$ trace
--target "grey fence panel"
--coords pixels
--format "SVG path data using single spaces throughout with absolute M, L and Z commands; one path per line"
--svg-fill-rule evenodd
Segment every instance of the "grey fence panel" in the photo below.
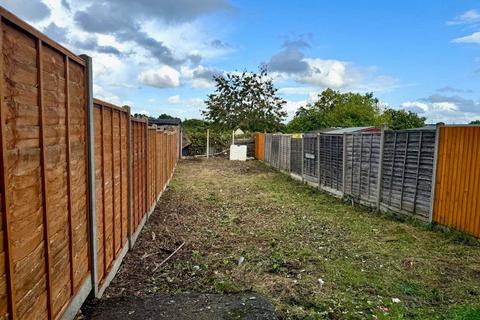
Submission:
M 303 177 L 307 180 L 313 182 L 318 182 L 318 144 L 317 140 L 318 134 L 304 134 L 303 141 L 303 151 L 304 149 L 303 156 L 304 165 L 303 172 Z
M 432 130 L 406 130 L 402 131 L 386 131 L 385 136 L 383 160 L 381 208 L 412 215 L 423 220 L 428 220 L 431 200 L 431 192 L 433 176 L 436 131 Z
M 279 169 L 289 172 L 290 171 L 290 167 L 291 139 L 291 135 L 281 135 L 280 138 L 280 142 L 279 163 Z
M 301 176 L 302 174 L 302 142 L 303 144 L 302 138 L 293 138 L 292 136 L 291 140 L 291 144 L 290 163 L 290 170 L 291 172 Z
M 381 133 L 361 133 L 359 134 L 350 134 L 346 135 L 346 158 L 345 187 L 345 194 L 349 195 L 355 200 L 365 205 L 376 206 L 377 202 L 378 188 L 378 177 L 380 165 Z
M 271 164 L 271 150 L 272 134 L 265 134 L 265 156 L 264 161 L 267 163 Z
M 333 134 L 320 134 L 319 149 L 319 183 L 321 187 L 327 190 L 329 189 L 342 192 L 343 180 L 343 135 Z
M 271 153 L 271 165 L 275 168 L 279 169 L 280 159 L 280 135 L 275 135 L 277 134 L 273 135 L 272 134 Z

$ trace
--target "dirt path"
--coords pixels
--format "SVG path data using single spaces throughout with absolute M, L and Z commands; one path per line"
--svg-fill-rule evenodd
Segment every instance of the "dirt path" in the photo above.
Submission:
M 164 294 L 186 293 L 241 294 L 237 296 L 224 296 L 227 300 L 212 305 L 242 301 L 251 296 L 262 302 L 264 296 L 272 301 L 280 318 L 293 319 L 383 319 L 400 318 L 433 319 L 480 319 L 480 242 L 452 234 L 446 234 L 430 230 L 424 226 L 369 212 L 361 208 L 354 208 L 338 200 L 298 183 L 258 162 L 239 163 L 222 160 L 180 162 L 170 189 L 166 192 L 142 233 L 133 251 L 128 254 L 119 272 L 98 306 L 87 306 L 84 310 L 88 315 L 105 310 L 119 310 L 119 301 L 128 306 L 124 311 L 141 302 L 145 311 L 152 305 L 165 309 L 171 296 Z M 244 319 L 249 317 L 233 303 L 232 308 L 223 309 L 220 318 Z M 161 268 L 157 265 L 185 241 L 185 246 Z M 266 301 L 264 307 L 249 309 L 253 315 L 269 307 Z M 198 312 L 198 304 L 182 301 Z M 206 296 L 190 295 L 201 302 Z

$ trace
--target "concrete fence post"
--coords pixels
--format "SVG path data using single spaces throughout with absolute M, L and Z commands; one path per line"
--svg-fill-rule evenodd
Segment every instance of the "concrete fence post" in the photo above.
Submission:
M 440 124 L 437 124 L 435 132 L 436 136 L 435 137 L 434 158 L 432 176 L 431 196 L 430 200 L 429 217 L 429 223 L 433 222 L 433 218 L 435 201 L 436 187 L 437 167 L 438 157 L 440 138 L 441 128 L 444 126 Z
M 382 194 L 382 190 L 383 170 L 384 146 L 385 142 L 385 128 L 382 127 L 381 131 L 380 142 L 379 164 L 378 171 L 376 197 L 376 207 L 377 211 L 380 211 L 381 198 Z
M 81 55 L 81 58 L 85 60 L 86 64 L 86 98 L 87 120 L 87 150 L 88 156 L 87 160 L 88 188 L 87 190 L 88 194 L 89 229 L 89 246 L 90 262 L 92 287 L 95 297 L 97 297 L 99 288 L 97 278 L 98 271 L 97 268 L 97 236 L 96 213 L 96 188 L 95 181 L 96 177 L 95 172 L 95 138 L 94 117 L 93 94 L 93 81 L 92 58 L 86 55 Z

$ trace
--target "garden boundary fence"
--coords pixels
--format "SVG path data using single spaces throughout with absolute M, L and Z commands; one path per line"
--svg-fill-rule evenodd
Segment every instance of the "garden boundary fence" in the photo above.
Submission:
M 440 125 L 435 128 L 427 128 L 404 130 L 381 130 L 381 132 L 367 132 L 338 134 L 318 133 L 308 133 L 290 139 L 290 154 L 284 155 L 289 149 L 280 145 L 265 143 L 265 161 L 275 167 L 279 166 L 268 155 L 274 155 L 278 158 L 290 157 L 290 170 L 281 169 L 296 178 L 339 197 L 347 197 L 358 203 L 375 208 L 380 211 L 393 212 L 413 217 L 425 222 L 433 222 L 468 234 L 476 237 L 480 237 L 480 167 L 480 126 L 456 126 Z M 272 141 L 273 137 L 280 139 L 280 134 L 265 134 L 265 141 Z
M 146 121 L 131 118 L 130 110 L 93 98 L 92 59 L 87 56 L 77 56 L 0 6 L 0 151 L 0 310 L 0 319 L 72 319 L 90 292 L 99 298 L 117 271 L 126 252 L 131 249 L 142 226 L 171 177 L 179 156 L 180 130 L 149 130 Z M 157 196 L 153 202 L 150 191 L 155 185 Z M 152 143 L 151 136 L 156 136 L 159 142 Z

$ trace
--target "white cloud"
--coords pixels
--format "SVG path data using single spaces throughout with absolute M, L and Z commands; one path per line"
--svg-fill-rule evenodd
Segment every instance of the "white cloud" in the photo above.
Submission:
M 453 25 L 470 24 L 478 22 L 480 22 L 480 12 L 474 9 L 467 11 L 461 15 L 457 16 L 453 20 L 447 21 L 447 25 Z
M 480 32 L 475 32 L 470 35 L 462 37 L 457 38 L 452 40 L 452 42 L 457 43 L 475 43 L 480 44 Z
M 415 101 L 408 101 L 401 104 L 401 108 L 410 111 L 418 113 L 421 116 L 426 117 L 428 123 L 434 123 L 443 122 L 449 124 L 465 124 L 476 119 L 480 119 L 480 109 L 473 109 L 462 107 L 461 102 L 455 103 L 455 100 L 448 97 L 444 97 L 444 101 L 440 101 L 439 97 L 433 96 L 428 98 Z
M 347 72 L 348 62 L 336 60 L 325 60 L 317 58 L 311 59 L 307 58 L 303 60 L 309 65 L 309 70 L 307 74 L 299 78 L 300 82 L 316 85 L 323 87 L 338 88 L 342 88 L 347 86 L 353 82 L 351 74 Z
M 317 91 L 318 89 L 314 87 L 308 87 L 302 86 L 304 87 L 284 87 L 279 89 L 278 92 L 279 94 L 288 95 L 308 95 L 312 92 Z
M 214 84 L 213 80 L 214 76 L 224 73 L 220 70 L 215 68 L 203 66 L 204 65 L 200 65 L 193 68 L 191 68 L 188 66 L 182 66 L 181 71 L 182 77 L 189 80 L 191 86 L 196 89 L 204 89 L 213 88 Z
M 138 78 L 140 82 L 146 85 L 159 88 L 167 88 L 176 87 L 180 86 L 180 73 L 172 67 L 165 65 L 155 70 L 148 70 L 141 73 Z
M 180 101 L 180 96 L 178 95 L 173 95 L 175 96 L 171 96 L 167 98 L 167 102 L 171 104 L 178 104 Z
M 107 102 L 118 105 L 122 106 L 122 102 L 121 100 L 118 96 L 107 90 L 98 84 L 94 83 L 93 85 L 93 89 L 94 97 Z

